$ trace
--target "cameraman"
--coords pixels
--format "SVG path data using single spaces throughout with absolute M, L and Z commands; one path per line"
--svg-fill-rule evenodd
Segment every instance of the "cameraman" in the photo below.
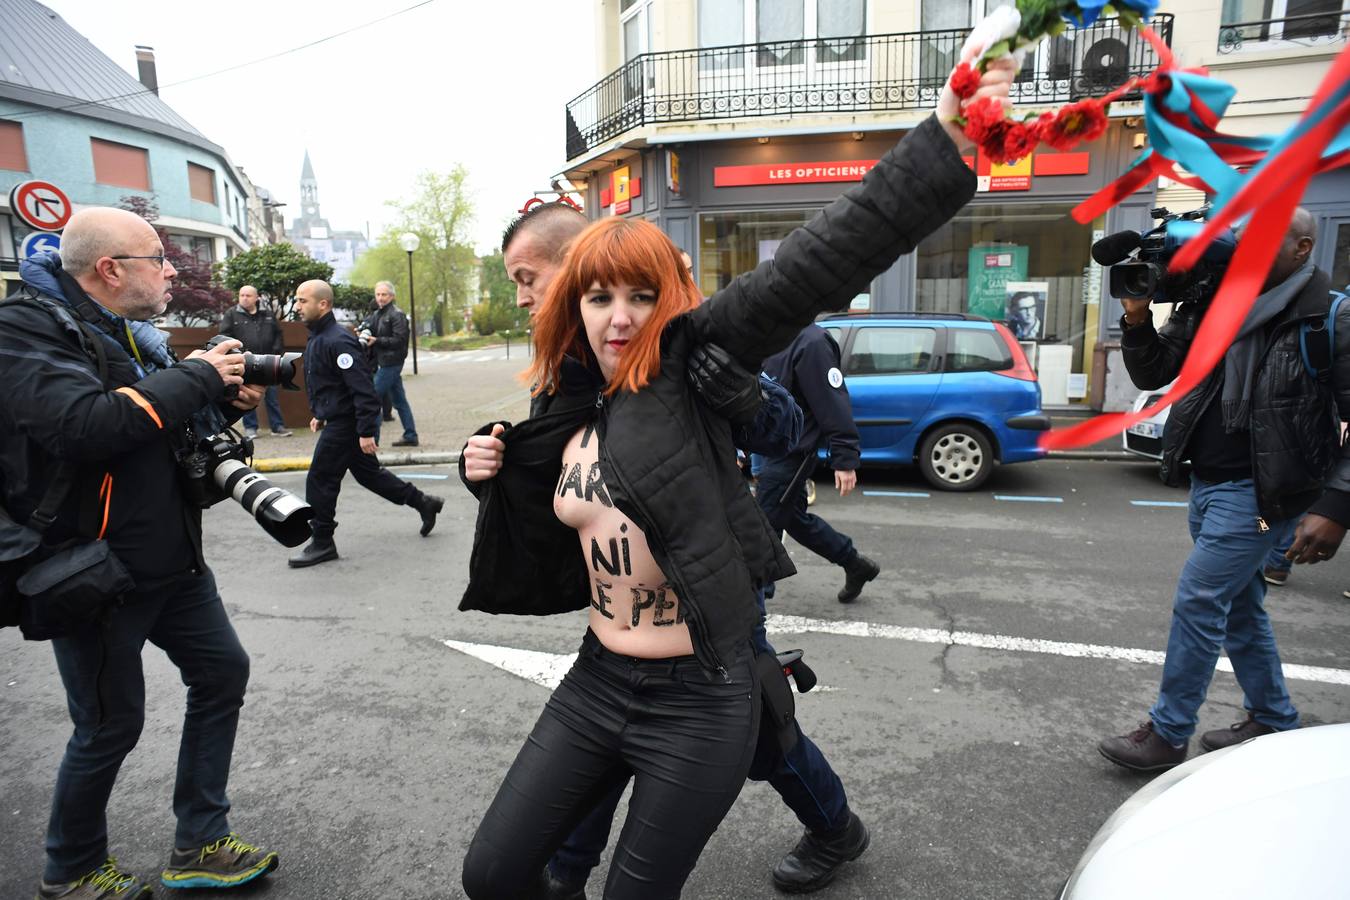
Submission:
M 219 333 L 240 341 L 244 351 L 254 354 L 282 354 L 284 350 L 281 325 L 270 310 L 260 309 L 258 291 L 251 285 L 244 285 L 239 289 L 237 306 L 224 314 L 219 326 Z M 263 393 L 271 434 L 278 437 L 290 437 L 292 432 L 286 427 L 278 399 L 277 385 L 267 385 Z M 248 410 L 242 417 L 246 435 L 251 438 L 257 438 L 258 419 L 256 410 Z
M 192 415 L 231 410 L 222 400 L 227 385 L 241 386 L 227 421 L 259 403 L 260 390 L 242 386 L 243 360 L 232 340 L 176 363 L 163 336 L 146 321 L 164 312 L 174 270 L 154 229 L 133 213 L 108 207 L 77 211 L 63 233 L 61 257 L 44 254 L 21 264 L 21 291 L 0 306 L 0 410 L 0 499 L 13 521 L 31 525 L 49 484 L 74 470 L 72 489 L 45 534 L 46 544 L 104 538 L 136 584 L 132 590 L 104 609 L 100 623 L 69 626 L 51 640 L 74 726 L 57 778 L 46 844 L 47 862 L 38 898 L 140 897 L 150 886 L 118 868 L 108 852 L 106 808 L 120 764 L 138 741 L 145 717 L 142 647 L 147 640 L 164 650 L 188 687 L 173 806 L 178 821 L 173 851 L 160 879 L 167 885 L 228 886 L 264 875 L 277 865 L 277 855 L 243 843 L 230 831 L 226 790 L 233 745 L 250 663 L 229 621 L 202 553 L 200 511 L 185 500 L 175 456 Z M 84 527 L 91 506 L 96 513 L 91 534 Z M 107 382 L 99 377 L 99 357 L 106 359 Z M 43 610 L 25 609 L 26 620 Z
M 1183 763 L 1221 648 L 1226 650 L 1244 695 L 1245 720 L 1204 734 L 1199 739 L 1205 751 L 1226 747 L 1255 736 L 1299 727 L 1299 716 L 1289 697 L 1270 620 L 1263 606 L 1266 589 L 1261 572 L 1266 554 L 1305 510 L 1287 557 L 1297 563 L 1313 563 L 1333 557 L 1350 522 L 1350 445 L 1341 446 L 1337 421 L 1350 417 L 1350 308 L 1339 309 L 1327 383 L 1314 378 L 1299 347 L 1304 324 L 1322 325 L 1330 311 L 1330 278 L 1311 263 L 1316 223 L 1302 207 L 1294 215 L 1263 288 L 1231 347 L 1207 379 L 1173 406 L 1163 434 L 1162 478 L 1180 486 L 1182 460 L 1192 462 L 1189 526 L 1194 545 L 1176 588 L 1170 633 L 1159 693 L 1146 721 L 1133 733 L 1100 741 L 1099 750 L 1110 761 L 1135 771 L 1156 772 Z M 1160 331 L 1154 329 L 1147 299 L 1123 299 L 1122 350 L 1131 379 L 1142 389 L 1156 389 L 1176 378 L 1203 316 L 1204 304 L 1181 303 Z M 1312 332 L 1307 340 L 1326 343 L 1325 333 Z

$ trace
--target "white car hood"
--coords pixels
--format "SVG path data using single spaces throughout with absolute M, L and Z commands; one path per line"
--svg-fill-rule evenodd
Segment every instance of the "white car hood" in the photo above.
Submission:
M 1097 851 L 1082 872 L 1071 896 L 1076 899 L 1223 897 L 1227 900 L 1294 898 L 1314 900 L 1350 897 L 1350 738 L 1350 723 L 1291 731 L 1258 738 L 1221 756 L 1163 792 L 1121 823 Z

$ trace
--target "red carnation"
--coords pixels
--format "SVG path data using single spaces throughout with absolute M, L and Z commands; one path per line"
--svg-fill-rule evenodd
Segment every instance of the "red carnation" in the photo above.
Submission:
M 963 112 L 966 119 L 965 134 L 974 142 L 983 146 L 992 132 L 996 132 L 1000 142 L 1007 122 L 1002 101 L 994 97 L 986 97 L 967 105 Z
M 1005 133 L 1003 143 L 1003 153 L 1008 161 L 1016 161 L 1029 155 L 1038 143 L 1038 137 L 1035 127 L 1020 123 L 1012 123 Z
M 961 63 L 956 67 L 951 76 L 950 82 L 953 90 L 960 99 L 968 99 L 976 93 L 980 85 L 981 77 L 979 71 L 968 63 Z
M 1082 141 L 1091 141 L 1101 137 L 1108 125 L 1104 104 L 1096 100 L 1088 99 L 1062 107 L 1048 123 L 1043 115 L 1040 121 L 1040 139 L 1056 150 L 1065 151 L 1072 150 Z

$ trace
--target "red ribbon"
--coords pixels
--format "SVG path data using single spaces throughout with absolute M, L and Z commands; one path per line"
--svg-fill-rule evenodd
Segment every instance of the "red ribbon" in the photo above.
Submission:
M 1194 264 L 1221 230 L 1249 211 L 1252 215 L 1213 300 L 1202 321 L 1175 383 L 1156 404 L 1136 412 L 1101 415 L 1072 428 L 1045 433 L 1040 443 L 1044 449 L 1069 449 L 1108 439 L 1133 424 L 1153 416 L 1200 385 L 1227 352 L 1260 293 L 1286 235 L 1295 210 L 1315 175 L 1350 161 L 1350 150 L 1322 161 L 1326 148 L 1350 123 L 1350 99 L 1332 110 L 1252 177 L 1220 211 L 1208 221 L 1200 234 L 1187 241 L 1174 257 L 1171 270 L 1183 270 Z M 1350 50 L 1343 51 L 1325 77 L 1303 119 L 1307 119 L 1350 75 Z M 1132 170 L 1117 182 L 1140 183 L 1138 174 Z M 1097 195 L 1120 192 L 1115 185 Z M 1166 161 L 1148 168 L 1164 169 Z

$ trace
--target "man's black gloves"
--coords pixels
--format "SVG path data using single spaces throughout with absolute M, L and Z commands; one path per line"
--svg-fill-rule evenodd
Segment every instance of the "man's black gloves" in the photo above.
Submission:
M 713 412 L 725 418 L 734 426 L 741 427 L 753 422 L 762 400 L 758 375 L 747 371 L 722 348 L 712 343 L 696 346 L 691 354 L 686 372 L 689 381 Z

